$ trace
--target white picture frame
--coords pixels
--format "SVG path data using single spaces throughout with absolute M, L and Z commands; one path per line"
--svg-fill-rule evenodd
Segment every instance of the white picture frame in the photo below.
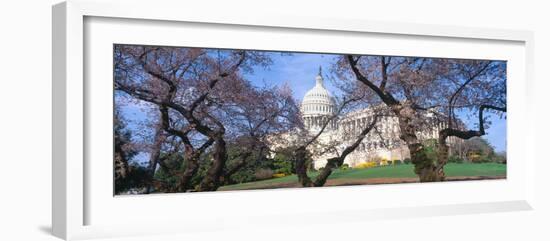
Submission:
M 54 235 L 66 240 L 130 235 L 191 232 L 218 229 L 241 225 L 298 225 L 302 222 L 318 223 L 406 217 L 414 217 L 533 209 L 535 172 L 534 137 L 533 132 L 521 133 L 515 131 L 514 126 L 533 125 L 527 117 L 530 112 L 533 57 L 533 34 L 528 31 L 488 29 L 403 23 L 360 21 L 345 19 L 302 18 L 290 16 L 266 15 L 210 15 L 176 1 L 100 1 L 72 0 L 53 6 L 53 166 L 52 223 Z M 473 50 L 457 52 L 452 57 L 468 57 L 501 56 L 512 63 L 512 80 L 508 84 L 510 90 L 508 135 L 509 165 L 508 179 L 502 181 L 446 183 L 466 197 L 457 198 L 450 194 L 440 200 L 424 200 L 412 197 L 419 193 L 428 194 L 445 189 L 439 183 L 328 188 L 324 189 L 255 191 L 164 195 L 141 197 L 115 198 L 97 190 L 110 184 L 96 181 L 103 175 L 107 181 L 112 174 L 86 160 L 91 144 L 86 139 L 92 128 L 103 128 L 94 124 L 90 128 L 91 118 L 106 118 L 106 114 L 90 115 L 97 104 L 90 104 L 90 98 L 95 100 L 105 88 L 87 82 L 86 68 L 101 68 L 102 57 L 113 53 L 96 54 L 98 59 L 88 59 L 91 50 L 106 50 L 100 46 L 122 40 L 145 44 L 182 45 L 174 40 L 144 38 L 127 32 L 117 40 L 109 26 L 127 28 L 141 25 L 151 31 L 168 31 L 162 26 L 168 26 L 175 36 L 183 36 L 174 30 L 200 25 L 200 31 L 243 31 L 251 35 L 304 34 L 301 44 L 312 32 L 317 36 L 332 36 L 337 39 L 341 35 L 374 36 L 411 41 L 440 41 L 442 46 L 461 45 L 466 49 L 470 43 Z M 198 211 L 187 212 L 184 219 L 178 210 L 168 215 L 145 211 L 141 217 L 132 217 L 130 210 L 137 207 L 154 206 L 174 207 L 183 202 L 189 202 L 199 207 L 222 201 L 235 205 L 232 210 L 217 209 L 205 214 L 209 219 L 202 218 Z M 411 200 L 385 201 L 381 198 L 369 201 L 371 206 L 362 208 L 357 201 L 350 200 L 351 207 L 318 211 L 322 204 L 312 204 L 303 209 L 292 208 L 292 203 L 281 197 L 303 200 L 318 200 L 328 197 L 335 201 L 364 195 L 399 199 L 410 194 Z M 272 210 L 263 210 L 252 203 L 243 206 L 242 200 L 252 200 L 256 202 L 278 202 L 281 206 Z M 228 41 L 222 46 L 215 42 L 195 46 L 205 47 L 244 47 L 237 42 Z M 274 50 L 293 49 L 282 41 L 270 44 Z M 331 51 L 330 46 L 310 45 L 308 51 Z M 430 56 L 449 57 L 450 53 L 430 52 Z M 392 54 L 379 48 L 377 53 L 359 51 L 365 54 Z M 500 54 L 498 43 L 507 46 Z M 254 48 L 271 48 L 259 43 Z M 102 44 L 86 45 L 89 40 Z M 403 43 L 403 50 L 409 49 L 414 54 L 412 49 Z M 482 45 L 486 50 L 474 53 Z M 329 214 L 333 219 L 318 218 Z M 101 133 L 113 132 L 107 127 Z M 98 87 L 100 92 L 87 92 Z M 223 216 L 231 216 L 232 223 Z M 108 157 L 108 152 L 97 151 Z M 90 169 L 99 170 L 90 175 Z M 180 225 L 171 225 L 175 220 Z M 149 227 L 144 230 L 140 225 Z

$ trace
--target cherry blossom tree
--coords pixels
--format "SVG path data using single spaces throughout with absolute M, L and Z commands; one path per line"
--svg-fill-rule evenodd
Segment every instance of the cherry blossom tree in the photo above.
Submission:
M 505 95 L 502 87 L 506 85 L 501 83 L 499 88 L 489 88 L 490 84 L 482 85 L 480 81 L 475 81 L 483 78 L 494 71 L 501 70 L 502 61 L 466 61 L 431 58 L 344 55 L 335 66 L 341 78 L 346 78 L 350 81 L 357 81 L 378 97 L 380 101 L 390 108 L 399 121 L 400 133 L 400 139 L 406 143 L 410 152 L 412 162 L 415 166 L 415 172 L 422 182 L 444 180 L 443 167 L 448 157 L 444 142 L 450 135 L 465 139 L 474 136 L 484 135 L 484 122 L 480 121 L 480 129 L 476 133 L 459 131 L 455 111 L 460 108 L 479 109 L 481 121 L 483 111 L 488 109 L 495 110 L 506 110 L 497 104 L 492 104 L 490 98 L 485 98 L 485 102 L 467 103 L 463 100 L 477 100 L 477 96 Z M 426 155 L 425 147 L 417 135 L 433 124 L 431 119 L 426 117 L 429 112 L 440 120 L 448 120 L 448 128 L 440 133 L 439 152 L 440 157 L 436 163 Z M 450 88 L 457 85 L 459 88 Z
M 138 100 L 152 105 L 156 122 L 151 145 L 149 155 L 149 174 L 147 178 L 152 178 L 159 164 L 163 171 L 178 178 L 176 184 L 157 183 L 155 186 L 167 192 L 204 191 L 213 191 L 230 179 L 231 175 L 246 165 L 252 156 L 265 156 L 267 152 L 267 137 L 272 133 L 283 132 L 293 128 L 300 116 L 289 87 L 256 87 L 243 77 L 243 73 L 251 73 L 254 67 L 267 67 L 271 61 L 269 55 L 264 52 L 232 50 L 115 45 L 115 90 L 133 100 Z M 240 153 L 228 164 L 227 143 L 237 144 Z M 181 157 L 183 170 L 176 170 L 165 162 L 167 157 Z M 201 167 L 206 169 L 199 184 L 195 185 L 191 183 Z M 210 160 L 206 164 L 201 161 L 206 158 Z
M 225 91 L 229 87 L 241 86 L 241 71 L 251 71 L 253 65 L 265 65 L 269 64 L 269 58 L 260 52 L 237 50 L 210 50 L 195 48 L 182 48 L 142 46 L 115 45 L 115 89 L 139 100 L 155 105 L 161 113 L 163 130 L 172 135 L 179 137 L 184 142 L 186 158 L 186 169 L 182 178 L 181 189 L 186 189 L 186 181 L 190 175 L 196 171 L 195 158 L 212 145 L 212 161 L 197 191 L 209 191 L 216 190 L 220 185 L 219 181 L 227 159 L 225 135 L 226 129 L 223 122 L 224 114 L 219 103 L 223 103 L 228 99 L 228 95 L 239 94 L 232 91 Z M 188 138 L 190 134 L 196 137 L 195 141 Z

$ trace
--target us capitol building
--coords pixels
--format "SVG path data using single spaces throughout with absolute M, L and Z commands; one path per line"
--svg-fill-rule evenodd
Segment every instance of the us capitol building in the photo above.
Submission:
M 385 116 L 379 118 L 375 127 L 367 135 L 359 146 L 351 153 L 346 158 L 344 163 L 352 167 L 364 162 L 387 160 L 403 160 L 410 157 L 408 148 L 404 142 L 399 138 L 400 130 L 397 117 L 391 116 Z M 325 166 L 327 159 L 334 156 L 356 140 L 356 138 L 363 129 L 372 122 L 374 112 L 373 108 L 365 108 L 348 113 L 331 121 L 317 140 L 318 144 L 308 147 L 311 149 L 314 169 L 318 169 Z M 301 109 L 304 126 L 311 135 L 317 134 L 322 126 L 329 118 L 335 114 L 337 108 L 334 99 L 329 91 L 325 87 L 320 68 L 319 73 L 315 79 L 316 81 L 315 86 L 306 93 L 301 104 Z M 445 127 L 444 123 L 439 122 L 434 121 L 426 131 L 416 134 L 422 140 L 433 139 L 437 139 L 439 130 Z M 318 150 L 324 145 L 327 146 L 333 146 L 332 151 L 328 151 L 317 153 L 312 149 Z M 459 140 L 450 137 L 447 141 L 451 144 Z M 429 119 L 431 114 L 427 114 Z

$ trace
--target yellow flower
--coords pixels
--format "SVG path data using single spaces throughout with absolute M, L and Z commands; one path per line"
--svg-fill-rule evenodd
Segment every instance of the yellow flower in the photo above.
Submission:
M 354 167 L 360 169 L 371 168 L 377 166 L 377 164 L 378 163 L 370 161 L 372 162 L 365 162 L 359 163 L 359 164 Z
M 283 173 L 278 173 L 271 175 L 275 178 L 283 177 L 287 175 Z

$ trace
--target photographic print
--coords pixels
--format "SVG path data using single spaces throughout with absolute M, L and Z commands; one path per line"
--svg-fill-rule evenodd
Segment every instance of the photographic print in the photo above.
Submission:
M 316 187 L 506 179 L 506 61 L 496 60 L 463 59 L 335 53 L 316 53 L 115 44 L 113 48 L 114 73 L 113 162 L 114 194 L 119 195 Z

